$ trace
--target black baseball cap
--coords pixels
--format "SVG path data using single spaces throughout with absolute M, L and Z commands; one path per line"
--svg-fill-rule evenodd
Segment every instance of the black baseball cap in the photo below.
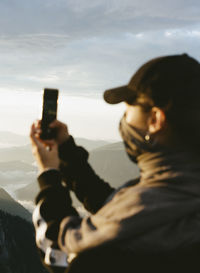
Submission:
M 175 100 L 179 103 L 186 103 L 193 97 L 200 96 L 200 65 L 198 61 L 184 53 L 185 54 L 177 55 L 164 56 L 153 59 L 142 65 L 131 78 L 130 82 L 126 85 L 104 91 L 104 97 L 105 101 L 111 104 L 116 104 L 124 101 L 130 104 L 136 104 L 138 99 L 142 97 L 146 98 L 150 104 L 161 107 L 168 103 L 171 100 Z

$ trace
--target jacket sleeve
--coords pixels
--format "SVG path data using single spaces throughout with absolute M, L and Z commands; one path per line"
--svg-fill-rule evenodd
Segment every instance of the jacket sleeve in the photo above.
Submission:
M 115 190 L 113 188 L 96 174 L 88 162 L 88 158 L 89 154 L 85 149 L 81 147 L 76 145 L 72 136 L 68 140 L 59 147 L 59 156 L 61 160 L 60 169 L 62 177 L 69 189 L 73 191 L 76 195 L 80 202 L 82 202 L 84 206 L 87 210 L 93 214 L 97 212 L 103 205 L 108 196 Z
M 33 221 L 35 229 L 36 239 L 36 244 L 40 253 L 40 256 L 45 267 L 52 273 L 62 273 L 67 272 L 71 262 L 80 252 L 90 247 L 95 247 L 107 241 L 107 233 L 110 234 L 105 223 L 105 228 L 99 230 L 96 224 L 94 225 L 90 217 L 82 218 L 72 206 L 71 200 L 68 187 L 62 184 L 62 178 L 59 171 L 51 169 L 42 173 L 38 178 L 40 189 L 40 191 L 36 198 L 36 207 L 33 213 Z M 95 217 L 96 213 L 92 216 Z M 111 236 L 112 241 L 113 236 Z
M 59 247 L 57 242 L 60 222 L 67 216 L 75 216 L 79 218 L 77 211 L 73 208 L 68 188 L 62 185 L 60 172 L 56 170 L 49 170 L 42 173 L 38 178 L 39 185 L 41 190 L 36 198 L 36 207 L 33 213 L 33 223 L 35 228 L 36 242 L 40 255 L 42 261 L 44 265 L 50 272 L 55 273 L 61 273 L 65 271 L 68 266 L 69 260 L 71 254 L 62 251 Z

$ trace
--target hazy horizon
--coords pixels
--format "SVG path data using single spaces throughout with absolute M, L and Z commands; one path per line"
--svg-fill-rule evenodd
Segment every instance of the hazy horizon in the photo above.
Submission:
M 115 105 L 110 105 L 102 100 L 104 99 L 75 96 L 69 96 L 60 91 L 58 102 L 58 113 L 57 118 L 68 125 L 69 133 L 73 135 L 76 138 L 84 138 L 94 140 L 98 140 L 117 141 L 121 139 L 118 130 L 119 121 L 123 114 L 125 108 L 123 104 Z M 41 119 L 42 107 L 42 91 L 40 92 L 18 92 L 12 99 L 13 92 L 8 92 L 2 95 L 2 100 L 0 100 L 0 116 L 4 117 L 1 122 L 0 131 L 5 131 L 15 133 L 21 135 L 28 136 L 29 134 L 31 124 L 37 119 Z

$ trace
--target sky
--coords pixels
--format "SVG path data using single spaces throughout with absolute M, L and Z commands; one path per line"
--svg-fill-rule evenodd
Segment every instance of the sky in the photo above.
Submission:
M 68 124 L 70 133 L 76 137 L 82 137 L 93 139 L 119 140 L 118 124 L 124 110 L 123 104 L 113 106 L 105 103 L 102 96 L 106 89 L 126 84 L 137 69 L 145 62 L 154 57 L 165 55 L 187 53 L 200 61 L 200 2 L 196 0 L 171 0 L 165 1 L 153 0 L 29 0 L 0 0 L 0 131 L 9 131 L 24 135 L 28 134 L 31 123 L 41 116 L 42 91 L 44 87 L 58 88 L 60 90 L 58 110 L 58 119 Z

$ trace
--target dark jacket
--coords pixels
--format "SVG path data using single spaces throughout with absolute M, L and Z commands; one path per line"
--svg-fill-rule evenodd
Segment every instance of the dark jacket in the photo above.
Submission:
M 68 268 L 69 272 L 133 272 L 138 269 L 142 272 L 149 269 L 159 272 L 162 267 L 162 272 L 170 271 L 175 272 L 183 267 L 192 268 L 196 263 L 199 252 L 200 232 L 200 199 L 199 194 L 195 194 L 195 190 L 198 190 L 199 177 L 193 178 L 195 186 L 193 192 L 187 189 L 188 179 L 184 174 L 171 178 L 168 173 L 159 171 L 152 181 L 152 175 L 139 180 L 130 181 L 118 190 L 114 189 L 107 183 L 97 176 L 87 161 L 88 153 L 81 147 L 76 146 L 72 137 L 59 148 L 59 153 L 61 160 L 60 172 L 54 170 L 50 170 L 42 174 L 38 179 L 41 189 L 35 203 L 42 202 L 41 212 L 49 227 L 47 236 L 58 244 L 61 249 L 68 254 L 76 253 L 76 257 Z M 73 190 L 78 198 L 92 215 L 82 219 L 72 206 L 68 190 Z M 179 191 L 177 184 L 181 182 L 184 188 Z

